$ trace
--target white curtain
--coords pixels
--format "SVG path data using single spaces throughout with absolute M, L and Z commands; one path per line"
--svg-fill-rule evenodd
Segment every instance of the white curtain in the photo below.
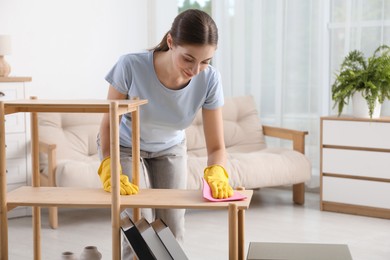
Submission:
M 263 124 L 267 124 L 309 131 L 306 141 L 306 154 L 312 162 L 313 179 L 306 185 L 311 188 L 319 187 L 320 161 L 320 116 L 334 114 L 330 93 L 332 83 L 342 60 L 350 50 L 359 49 L 370 56 L 380 44 L 390 45 L 390 0 L 219 0 L 213 0 L 213 15 L 219 28 L 220 41 L 214 64 L 221 72 L 226 96 L 251 95 L 255 97 Z M 382 115 L 390 115 L 390 105 L 388 101 L 382 107 Z M 273 145 L 288 145 L 288 143 L 268 140 Z
M 306 153 L 312 164 L 313 179 L 306 185 L 310 188 L 318 188 L 320 171 L 320 116 L 335 114 L 330 94 L 332 82 L 342 60 L 349 51 L 359 49 L 369 56 L 381 44 L 390 45 L 390 0 L 226 0 L 212 0 L 212 14 L 218 26 L 220 39 L 218 49 L 212 64 L 219 69 L 222 75 L 225 96 L 253 95 L 256 100 L 263 124 L 286 127 L 301 130 L 306 130 L 310 132 L 306 139 Z M 288 146 L 290 143 L 269 139 L 268 143 L 272 146 Z M 382 108 L 382 115 L 390 115 L 390 103 L 386 101 Z M 202 6 L 206 0 L 190 0 L 196 1 Z M 347 105 L 346 110 L 351 110 Z
M 213 15 L 219 28 L 220 38 L 219 46 L 213 63 L 221 72 L 223 80 L 225 96 L 251 95 L 255 97 L 263 124 L 273 125 L 309 131 L 306 141 L 306 153 L 313 165 L 313 178 L 308 187 L 319 187 L 319 117 L 328 112 L 328 91 L 323 90 L 329 88 L 327 65 L 328 59 L 328 41 L 327 26 L 329 14 L 329 1 L 288 0 L 219 0 L 213 2 Z M 285 146 L 290 144 L 283 142 L 279 142 L 269 139 L 271 146 Z

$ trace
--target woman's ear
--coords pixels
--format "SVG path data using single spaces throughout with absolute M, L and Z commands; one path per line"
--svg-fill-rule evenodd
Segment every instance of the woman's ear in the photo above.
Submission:
M 169 49 L 172 49 L 173 44 L 173 40 L 171 35 L 169 32 L 167 35 L 167 47 L 168 45 Z

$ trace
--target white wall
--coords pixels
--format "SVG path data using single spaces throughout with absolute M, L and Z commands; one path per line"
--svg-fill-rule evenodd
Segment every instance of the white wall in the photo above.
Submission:
M 149 43 L 153 46 L 157 45 L 161 40 L 166 33 L 168 32 L 171 27 L 172 23 L 174 19 L 178 13 L 178 0 L 148 0 L 149 4 L 148 12 L 149 32 Z
M 151 47 L 158 36 L 151 38 L 150 29 L 157 34 L 161 34 L 161 30 L 152 28 L 157 24 L 166 24 L 168 30 L 177 9 L 175 0 L 166 1 L 170 5 L 158 6 L 156 0 L 63 0 L 59 1 L 45 0 L 0 0 L 0 34 L 10 34 L 12 38 L 13 54 L 5 57 L 11 66 L 11 76 L 31 76 L 33 80 L 29 89 L 29 95 L 35 95 L 39 98 L 69 99 L 98 98 L 106 98 L 108 83 L 103 79 L 108 71 L 122 54 Z M 168 14 L 164 21 L 149 21 L 151 10 Z

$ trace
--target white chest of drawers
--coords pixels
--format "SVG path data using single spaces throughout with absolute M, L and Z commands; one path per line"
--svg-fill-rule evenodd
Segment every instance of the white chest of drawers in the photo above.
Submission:
M 7 157 L 6 155 L 7 163 L 7 191 L 13 190 L 21 186 L 24 186 L 28 184 L 30 179 L 30 164 L 27 160 L 29 151 L 28 148 L 28 136 L 26 132 L 29 128 L 26 116 L 24 113 L 17 113 L 6 116 L 6 141 Z M 26 84 L 31 81 L 31 77 L 0 77 L 0 100 L 5 100 L 26 99 Z M 26 207 L 21 207 L 12 211 L 8 216 L 11 217 L 23 216 L 29 214 Z
M 385 218 L 390 219 L 390 118 L 371 119 L 364 119 L 348 117 L 321 117 L 321 209 L 331 211 Z

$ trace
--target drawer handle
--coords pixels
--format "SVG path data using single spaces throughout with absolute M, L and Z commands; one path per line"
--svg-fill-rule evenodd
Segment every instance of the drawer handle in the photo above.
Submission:
M 4 97 L 5 96 L 4 92 L 1 92 L 0 90 L 0 97 Z

